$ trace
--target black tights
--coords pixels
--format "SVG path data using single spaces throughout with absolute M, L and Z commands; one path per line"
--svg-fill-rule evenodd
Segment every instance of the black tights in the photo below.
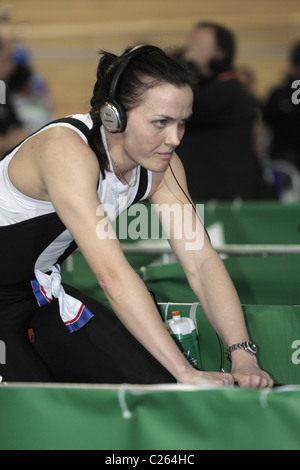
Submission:
M 95 316 L 80 330 L 71 334 L 64 325 L 60 317 L 56 300 L 44 307 L 35 309 L 35 314 L 25 314 L 26 305 L 16 313 L 16 308 L 11 310 L 11 315 L 6 315 L 4 321 L 0 311 L 0 340 L 4 341 L 7 349 L 6 360 L 6 365 L 0 365 L 0 374 L 6 382 L 54 382 L 77 383 L 107 383 L 116 384 L 120 383 L 143 384 L 168 383 L 176 381 L 165 368 L 160 365 L 127 330 L 113 312 L 95 300 L 84 295 L 70 286 L 64 286 L 66 292 L 81 300 Z M 33 342 L 29 342 L 28 333 L 29 327 L 34 335 Z

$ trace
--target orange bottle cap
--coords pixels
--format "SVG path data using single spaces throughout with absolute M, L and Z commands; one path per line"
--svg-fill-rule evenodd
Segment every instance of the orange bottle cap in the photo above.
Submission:
M 179 311 L 173 311 L 172 314 L 172 316 L 177 316 L 181 315 L 181 312 Z

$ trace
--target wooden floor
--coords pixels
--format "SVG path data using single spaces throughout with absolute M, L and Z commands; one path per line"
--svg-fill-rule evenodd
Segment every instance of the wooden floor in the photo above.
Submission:
M 259 97 L 263 97 L 281 79 L 287 68 L 287 57 L 290 46 L 296 39 L 300 39 L 300 4 L 299 0 L 224 0 L 127 0 L 30 0 L 16 0 L 9 2 L 8 8 L 6 1 L 0 1 L 0 16 L 5 17 L 12 17 L 8 23 L 1 26 L 2 33 L 13 37 L 15 41 L 26 44 L 31 50 L 35 66 L 47 79 L 51 88 L 56 112 L 58 116 L 88 110 L 90 96 L 95 78 L 95 70 L 99 58 L 97 53 L 99 49 L 107 49 L 118 53 L 128 46 L 143 43 L 151 43 L 164 47 L 180 47 L 184 45 L 189 32 L 195 23 L 202 20 L 214 20 L 227 26 L 235 32 L 238 43 L 237 64 L 251 67 L 256 77 L 256 92 Z

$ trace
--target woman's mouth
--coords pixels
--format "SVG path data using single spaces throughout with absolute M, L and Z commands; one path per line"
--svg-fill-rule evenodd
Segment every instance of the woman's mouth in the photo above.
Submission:
M 159 152 L 160 157 L 164 160 L 168 160 L 171 159 L 171 158 L 173 154 L 173 150 L 172 152 L 160 153 Z

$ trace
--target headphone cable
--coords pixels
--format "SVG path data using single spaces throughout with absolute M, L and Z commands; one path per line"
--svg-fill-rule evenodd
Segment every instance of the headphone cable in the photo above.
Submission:
M 201 220 L 199 215 L 196 209 L 194 204 L 184 190 L 178 180 L 173 170 L 170 161 L 169 163 L 169 167 L 174 178 L 178 186 L 192 206 L 193 209 L 196 215 L 200 221 L 210 241 L 210 237 L 202 221 Z M 223 351 L 222 342 L 217 332 L 215 332 L 218 342 L 220 350 L 220 364 L 219 371 L 221 372 L 225 372 L 224 367 L 224 356 Z

